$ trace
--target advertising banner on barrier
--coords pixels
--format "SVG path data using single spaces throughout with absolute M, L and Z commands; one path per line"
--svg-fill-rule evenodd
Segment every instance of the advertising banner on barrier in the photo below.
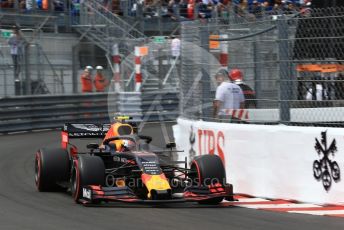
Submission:
M 325 203 L 344 203 L 344 180 L 342 172 L 344 168 L 344 128 L 298 127 L 279 125 L 274 126 L 258 125 L 250 125 L 194 121 L 183 119 L 178 119 L 178 124 L 173 127 L 174 136 L 178 149 L 183 149 L 185 155 L 179 155 L 182 161 L 186 155 L 189 159 L 201 154 L 218 154 L 225 164 L 228 182 L 233 184 L 235 192 L 249 194 L 255 196 L 274 198 L 292 199 L 306 202 Z

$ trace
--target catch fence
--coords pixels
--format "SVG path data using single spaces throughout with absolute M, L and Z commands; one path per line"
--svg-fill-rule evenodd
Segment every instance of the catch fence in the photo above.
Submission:
M 309 10 L 301 14 L 277 15 L 268 20 L 264 20 L 226 24 L 218 20 L 207 20 L 183 23 L 181 31 L 182 42 L 181 85 L 181 113 L 183 117 L 207 120 L 219 120 L 212 116 L 213 102 L 217 85 L 215 77 L 216 73 L 221 72 L 229 73 L 232 69 L 240 69 L 243 73 L 244 77 L 243 81 L 256 92 L 255 106 L 239 111 L 229 111 L 222 121 L 229 121 L 240 116 L 240 122 L 257 123 L 276 123 L 304 125 L 320 125 L 343 126 L 344 105 L 344 80 L 343 76 L 344 36 L 344 8 L 327 8 Z M 222 53 L 227 53 L 228 57 L 223 60 Z

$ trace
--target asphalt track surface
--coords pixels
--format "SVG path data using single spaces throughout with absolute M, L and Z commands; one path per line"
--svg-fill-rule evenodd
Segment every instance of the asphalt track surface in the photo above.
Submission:
M 60 135 L 58 131 L 35 132 L 0 136 L 0 230 L 15 229 L 23 229 L 27 230 L 36 229 L 86 229 L 138 229 L 142 230 L 185 229 L 249 229 L 260 230 L 307 229 L 314 230 L 333 229 L 337 230 L 344 229 L 344 219 L 331 217 L 297 214 L 281 213 L 235 207 L 228 207 L 202 206 L 192 203 L 154 206 L 118 203 L 105 207 L 84 207 L 73 202 L 69 194 L 63 192 L 49 193 L 38 193 L 34 185 L 34 155 L 36 150 L 43 146 L 58 146 L 60 139 Z M 163 132 L 159 124 L 144 126 L 143 133 L 155 137 L 154 144 L 158 145 L 164 141 Z M 167 131 L 171 138 L 171 126 L 168 124 Z

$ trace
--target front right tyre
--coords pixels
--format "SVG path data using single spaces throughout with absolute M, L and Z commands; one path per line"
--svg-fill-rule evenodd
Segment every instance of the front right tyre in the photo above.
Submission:
M 208 186 L 217 184 L 226 185 L 226 175 L 224 166 L 222 161 L 220 157 L 216 155 L 212 155 L 203 155 L 195 157 L 191 165 L 191 171 L 194 172 L 190 174 L 190 178 L 193 185 L 204 186 Z M 220 203 L 225 197 L 216 197 L 197 202 L 200 204 L 206 204 L 215 205 Z

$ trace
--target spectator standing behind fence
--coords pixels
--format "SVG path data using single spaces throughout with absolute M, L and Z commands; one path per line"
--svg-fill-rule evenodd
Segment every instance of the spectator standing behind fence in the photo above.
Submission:
M 85 93 L 92 92 L 93 90 L 93 85 L 91 76 L 91 72 L 93 68 L 92 66 L 87 66 L 81 75 L 81 80 L 82 92 Z
M 244 83 L 243 78 L 243 74 L 241 70 L 237 69 L 232 69 L 229 76 L 232 82 L 240 87 L 244 95 L 245 99 L 245 108 L 256 108 L 256 95 L 254 90 L 248 85 Z
M 312 79 L 312 81 L 311 86 L 307 89 L 306 98 L 306 100 L 314 100 L 318 101 L 327 100 L 328 98 L 328 93 L 325 87 L 324 83 L 321 79 L 321 76 L 317 76 Z
M 17 27 L 14 27 L 12 31 L 13 33 L 10 38 L 9 37 L 8 43 L 10 47 L 10 52 L 12 57 L 14 68 L 14 76 L 16 80 L 19 79 L 20 67 L 20 58 L 22 46 L 23 41 L 21 36 Z
M 176 59 L 180 56 L 180 49 L 181 43 L 180 39 L 175 36 L 172 36 L 171 46 L 171 50 L 172 56 L 175 60 Z
M 225 75 L 221 72 L 216 75 L 216 80 L 219 84 L 219 85 L 216 90 L 216 94 L 215 99 L 213 105 L 213 114 L 214 118 L 221 118 L 226 117 L 227 113 L 227 110 L 234 110 L 244 108 L 244 104 L 245 100 L 243 93 L 240 87 L 237 85 L 233 83 L 224 80 L 226 79 Z
M 94 85 L 97 93 L 98 92 L 104 92 L 106 87 L 109 85 L 109 81 L 104 77 L 102 71 L 103 71 L 103 67 L 101 66 L 97 66 L 96 69 L 96 75 L 94 79 Z

